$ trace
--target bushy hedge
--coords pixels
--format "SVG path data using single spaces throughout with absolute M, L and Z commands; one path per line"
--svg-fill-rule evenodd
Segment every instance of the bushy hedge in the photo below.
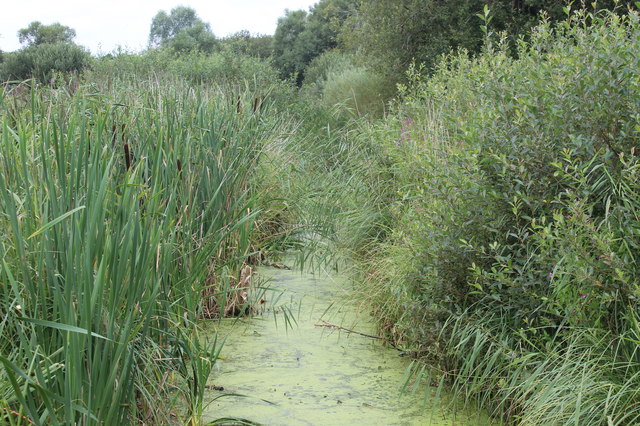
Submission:
M 395 219 L 391 233 L 369 259 L 368 275 L 378 291 L 378 304 L 385 329 L 401 346 L 437 361 L 463 396 L 475 395 L 479 403 L 512 420 L 546 419 L 551 423 L 606 421 L 607 415 L 614 424 L 638 421 L 639 391 L 628 385 L 640 377 L 640 357 L 637 350 L 640 334 L 640 195 L 640 27 L 637 11 L 622 15 L 579 12 L 559 24 L 543 23 L 534 30 L 529 42 L 519 42 L 514 56 L 505 42 L 494 40 L 484 53 L 472 59 L 464 52 L 447 56 L 431 79 L 423 79 L 416 72 L 394 119 L 364 137 L 378 138 L 389 159 L 391 175 L 384 190 L 393 197 L 389 210 Z M 575 362 L 587 362 L 583 376 L 577 376 L 574 390 L 567 387 L 560 375 L 531 378 L 548 368 L 577 372 Z M 577 345 L 585 345 L 574 359 L 561 355 Z M 583 399 L 567 403 L 566 392 L 582 393 Z M 394 139 L 380 139 L 392 127 L 396 131 Z M 535 405 L 527 395 L 538 394 Z
M 78 73 L 82 71 L 89 65 L 90 57 L 89 53 L 82 47 L 71 43 L 58 43 L 54 44 L 43 44 L 30 46 L 13 53 L 6 54 L 4 62 L 0 66 L 0 78 L 2 81 L 13 80 L 23 80 L 33 77 L 43 83 L 47 83 L 57 73 Z
M 304 80 L 304 86 L 309 87 L 311 86 L 320 90 L 324 87 L 324 84 L 331 73 L 340 72 L 355 65 L 354 57 L 352 55 L 346 54 L 336 49 L 332 49 L 325 52 L 313 60 L 309 65 L 305 71 Z
M 443 141 L 448 152 L 440 163 L 429 163 L 432 171 L 456 173 L 456 180 L 441 177 L 432 181 L 430 198 L 441 198 L 440 192 L 456 200 L 449 214 L 458 220 L 457 231 L 465 241 L 455 252 L 472 253 L 451 269 L 464 271 L 456 301 L 460 303 L 487 296 L 486 300 L 512 312 L 517 326 L 537 325 L 592 324 L 617 331 L 618 316 L 636 293 L 640 271 L 637 267 L 640 239 L 638 170 L 640 78 L 638 71 L 640 31 L 633 13 L 623 18 L 613 15 L 601 17 L 579 15 L 557 27 L 545 24 L 533 31 L 531 43 L 520 43 L 515 60 L 505 49 L 486 52 L 475 60 L 459 54 L 443 62 L 438 73 L 408 98 L 419 105 L 419 96 L 436 109 L 447 133 Z M 407 109 L 407 120 L 416 120 L 420 112 Z M 481 200 L 466 192 L 477 185 Z M 455 185 L 442 192 L 442 182 Z M 590 26 L 580 25 L 589 19 L 596 21 Z M 430 144 L 429 135 L 422 135 L 425 144 Z M 474 184 L 464 184 L 470 175 Z M 427 156 L 428 161 L 435 161 L 433 153 Z
M 381 74 L 363 64 L 360 64 L 354 56 L 335 50 L 330 50 L 313 60 L 305 72 L 305 78 L 302 93 L 322 104 L 324 108 L 334 108 L 344 116 L 353 118 L 365 116 L 382 117 L 387 100 L 393 93 L 395 89 Z

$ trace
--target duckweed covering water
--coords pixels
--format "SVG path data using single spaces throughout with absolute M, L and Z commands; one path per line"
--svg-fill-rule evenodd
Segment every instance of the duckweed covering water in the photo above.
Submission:
M 221 336 L 228 335 L 216 373 L 212 375 L 212 385 L 224 387 L 224 391 L 211 390 L 207 398 L 211 402 L 202 420 L 209 421 L 222 417 L 239 417 L 266 424 L 336 425 L 381 424 L 387 425 L 462 424 L 478 424 L 487 422 L 467 413 L 463 416 L 442 409 L 431 412 L 429 403 L 425 406 L 424 394 L 402 396 L 399 391 L 401 382 L 408 363 L 395 349 L 382 347 L 380 340 L 319 326 L 323 320 L 368 334 L 375 334 L 372 322 L 353 305 L 345 304 L 338 306 L 331 304 L 345 287 L 345 283 L 327 276 L 320 278 L 298 272 L 264 268 L 260 272 L 270 280 L 273 287 L 283 290 L 290 297 L 297 324 L 286 328 L 283 314 L 269 315 L 236 323 L 211 323 Z M 231 396 L 214 399 L 226 393 L 241 394 L 248 397 Z

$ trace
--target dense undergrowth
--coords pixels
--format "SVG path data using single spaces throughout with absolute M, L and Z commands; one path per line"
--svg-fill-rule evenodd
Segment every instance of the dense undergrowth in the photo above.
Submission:
M 376 192 L 355 202 L 370 207 L 357 211 L 362 223 L 376 223 L 348 245 L 361 267 L 364 279 L 359 294 L 368 296 L 385 334 L 397 345 L 434 367 L 428 370 L 415 363 L 416 376 L 451 385 L 455 395 L 489 410 L 494 416 L 519 424 L 634 424 L 640 420 L 639 283 L 640 206 L 639 143 L 640 79 L 638 72 L 640 29 L 637 11 L 624 14 L 576 12 L 559 24 L 543 23 L 512 51 L 507 39 L 488 34 L 485 52 L 471 59 L 464 51 L 444 57 L 433 76 L 423 77 L 414 69 L 393 112 L 382 122 L 360 126 L 354 137 L 374 151 L 359 172 L 346 175 L 369 184 Z

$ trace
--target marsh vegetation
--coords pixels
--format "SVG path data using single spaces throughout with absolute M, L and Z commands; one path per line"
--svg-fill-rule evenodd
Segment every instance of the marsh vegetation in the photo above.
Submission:
M 0 230 L 0 422 L 10 424 L 198 424 L 215 419 L 209 389 L 224 342 L 216 333 L 202 333 L 201 321 L 257 315 L 270 295 L 255 273 L 257 265 L 279 263 L 287 252 L 303 270 L 334 269 L 350 279 L 348 298 L 375 319 L 375 335 L 413 361 L 404 375 L 404 390 L 444 392 L 466 409 L 483 410 L 498 422 L 521 424 L 635 424 L 640 422 L 640 162 L 640 18 L 629 2 L 616 1 L 576 10 L 556 4 L 503 1 L 441 5 L 437 2 L 321 0 L 311 11 L 287 11 L 273 37 L 241 33 L 219 40 L 196 14 L 180 8 L 155 16 L 147 52 L 117 51 L 97 59 L 75 44 L 69 27 L 32 25 L 24 29 L 24 49 L 0 55 Z M 174 13 L 185 17 L 186 27 L 165 27 Z M 385 389 L 394 399 L 399 389 Z

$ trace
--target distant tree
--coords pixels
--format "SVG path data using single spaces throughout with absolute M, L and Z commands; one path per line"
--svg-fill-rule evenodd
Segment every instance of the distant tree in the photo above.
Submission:
M 358 13 L 351 16 L 345 25 L 340 36 L 344 46 L 350 51 L 363 53 L 366 57 L 366 61 L 392 79 L 400 79 L 413 59 L 430 66 L 434 64 L 438 57 L 453 48 L 463 47 L 475 52 L 481 45 L 482 37 L 480 29 L 481 24 L 475 14 L 481 12 L 486 0 L 463 0 L 452 2 L 444 2 L 437 0 L 362 0 Z
M 25 46 L 21 49 L 6 55 L 0 68 L 0 80 L 25 79 L 33 77 L 43 83 L 47 83 L 57 74 L 79 73 L 89 65 L 91 58 L 87 50 L 73 42 L 76 35 L 75 29 L 56 23 L 44 26 L 41 22 L 33 21 L 25 28 L 18 30 L 19 42 Z
M 297 74 L 299 84 L 302 80 L 305 68 L 311 61 L 325 51 L 337 46 L 337 37 L 345 20 L 356 11 L 359 0 L 321 0 L 312 7 L 309 13 L 302 10 L 294 11 L 285 10 L 285 17 L 279 18 L 273 41 L 274 55 L 274 62 L 285 78 Z
M 44 44 L 67 43 L 72 43 L 76 35 L 75 29 L 56 23 L 49 25 L 43 25 L 40 21 L 35 21 L 30 23 L 27 27 L 19 30 L 18 33 L 19 42 L 24 45 L 29 46 L 35 46 Z
M 216 38 L 212 32 L 209 24 L 202 21 L 198 16 L 195 10 L 189 7 L 181 6 L 172 9 L 168 15 L 165 11 L 158 12 L 152 20 L 149 37 L 149 47 L 166 47 L 173 48 L 178 51 L 186 51 L 197 50 L 208 52 L 212 51 L 216 44 Z
M 305 29 L 307 17 L 307 12 L 303 10 L 299 10 L 295 11 L 285 10 L 285 16 L 278 19 L 278 22 L 273 41 L 274 59 L 274 63 L 281 72 L 284 77 L 289 77 L 302 71 L 306 62 L 305 61 L 303 49 L 299 40 L 300 36 Z
M 339 39 L 347 50 L 364 54 L 368 63 L 384 73 L 389 79 L 397 81 L 403 78 L 406 69 L 412 61 L 424 63 L 429 69 L 439 61 L 440 56 L 454 49 L 463 48 L 472 53 L 478 52 L 483 44 L 482 24 L 476 15 L 482 13 L 485 5 L 489 7 L 492 18 L 490 29 L 495 32 L 504 31 L 515 39 L 521 35 L 527 36 L 532 26 L 536 24 L 543 12 L 553 21 L 564 19 L 567 0 L 461 0 L 453 1 L 431 0 L 360 0 L 358 11 L 350 16 L 343 26 Z M 623 11 L 628 4 L 633 4 L 633 0 L 599 0 L 596 5 L 598 9 L 619 7 Z
M 252 35 L 248 30 L 242 30 L 222 39 L 221 43 L 223 47 L 237 53 L 265 59 L 271 56 L 273 51 L 273 36 L 260 34 Z

